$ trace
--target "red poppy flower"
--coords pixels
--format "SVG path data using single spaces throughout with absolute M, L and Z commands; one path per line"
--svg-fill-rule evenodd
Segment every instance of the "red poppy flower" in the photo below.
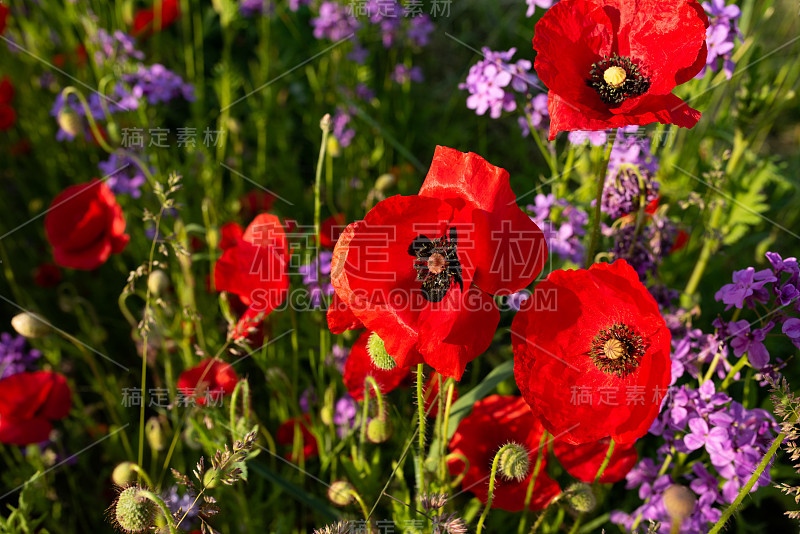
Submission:
M 251 190 L 240 198 L 240 216 L 245 219 L 249 219 L 254 217 L 260 213 L 269 211 L 272 209 L 276 196 L 268 191 L 260 190 Z
M 194 399 L 195 404 L 202 406 L 206 404 L 208 398 L 215 399 L 233 392 L 238 381 L 238 377 L 231 364 L 215 359 L 209 358 L 203 360 L 196 366 L 182 372 L 177 383 L 177 389 L 187 398 Z
M 346 227 L 345 213 L 339 213 L 330 217 L 329 217 L 322 222 L 320 226 L 320 245 L 326 248 L 333 249 L 344 228 Z
M 50 263 L 43 263 L 39 265 L 34 273 L 34 282 L 39 286 L 45 288 L 54 287 L 59 284 L 62 278 L 62 274 L 61 271 L 57 265 Z
M 159 0 L 154 0 L 153 6 L 149 8 L 139 10 L 135 13 L 133 22 L 132 35 L 135 37 L 146 37 L 152 35 L 155 31 L 159 31 L 168 27 L 176 21 L 180 15 L 180 8 L 178 0 L 160 0 L 161 4 L 160 20 L 156 20 L 156 11 Z
M 61 374 L 45 371 L 16 373 L 0 381 L 0 442 L 19 446 L 46 441 L 52 429 L 51 421 L 65 418 L 71 409 L 71 393 L 65 378 Z
M 7 21 L 7 16 L 9 11 L 8 7 L 4 4 L 0 2 L 0 35 L 2 35 L 6 27 Z
M 2 81 L 0 81 L 0 104 L 10 104 L 14 97 L 14 89 L 13 85 L 8 77 L 3 77 Z
M 539 452 L 539 446 L 544 430 L 521 397 L 492 395 L 475 403 L 471 414 L 462 420 L 449 445 L 451 453 L 464 455 L 470 463 L 462 481 L 462 489 L 473 493 L 482 502 L 486 504 L 491 466 L 495 455 L 502 446 L 512 442 L 528 449 L 530 469 L 527 476 L 521 480 L 508 480 L 497 473 L 492 507 L 514 512 L 523 510 L 528 487 L 530 483 Z M 540 510 L 546 507 L 550 501 L 560 493 L 559 485 L 549 477 L 545 469 L 547 456 L 543 450 L 542 463 L 536 479 L 529 507 L 530 510 Z M 463 460 L 455 459 L 449 465 L 452 474 L 462 473 L 465 467 Z
M 92 270 L 103 264 L 112 253 L 121 253 L 129 241 L 129 236 L 125 233 L 125 222 L 121 208 L 117 203 L 114 195 L 106 184 L 96 179 L 89 182 L 68 187 L 53 200 L 45 218 L 45 227 L 47 239 L 53 248 L 55 262 L 63 267 L 86 270 Z
M 244 231 L 238 223 L 231 222 L 221 226 L 221 238 L 218 246 L 223 250 L 226 250 L 235 246 L 244 236 Z
M 610 440 L 607 438 L 600 441 L 578 445 L 573 445 L 560 440 L 554 442 L 554 453 L 561 464 L 570 475 L 584 482 L 593 482 L 608 452 Z M 638 460 L 638 455 L 633 443 L 615 445 L 610 460 L 599 481 L 601 483 L 613 483 L 624 479 L 627 473 L 631 470 Z
M 477 357 L 489 346 L 499 321 L 499 310 L 489 294 L 510 294 L 527 286 L 541 270 L 548 252 L 542 232 L 517 205 L 505 170 L 493 166 L 476 154 L 467 154 L 443 147 L 437 147 L 431 167 L 419 195 L 391 197 L 378 203 L 363 220 L 349 225 L 338 239 L 332 261 L 332 283 L 338 296 L 349 309 L 348 313 L 379 335 L 399 366 L 405 367 L 425 361 L 440 373 L 460 379 L 467 363 Z M 329 309 L 329 323 L 340 325 L 353 321 L 350 315 L 331 319 L 330 314 L 341 313 L 339 305 Z
M 702 6 L 696 0 L 562 0 L 548 10 L 536 25 L 533 47 L 538 52 L 535 61 L 535 72 L 549 89 L 550 141 L 559 131 L 598 130 L 657 122 L 691 128 L 699 121 L 700 114 L 670 92 L 677 86 L 693 78 L 705 66 L 707 51 L 705 40 L 708 19 Z
M 352 312 L 345 302 L 334 292 L 327 312 L 327 321 L 330 331 L 335 334 L 340 334 L 348 330 L 365 328 L 363 324 Z
M 438 413 L 438 399 L 440 383 L 445 386 L 446 377 L 434 372 L 431 375 L 426 382 L 423 389 L 423 397 L 425 413 L 430 417 L 436 417 Z M 451 404 L 455 402 L 459 396 L 458 389 L 454 386 Z M 447 390 L 445 389 L 443 399 L 446 401 Z
M 365 380 L 368 375 L 374 378 L 383 394 L 388 393 L 396 388 L 409 378 L 411 369 L 398 366 L 390 370 L 384 370 L 376 367 L 373 363 L 367 349 L 367 344 L 372 332 L 366 331 L 360 336 L 351 349 L 344 367 L 343 382 L 351 397 L 356 401 L 360 401 L 364 398 Z M 369 395 L 373 395 L 372 390 Z
M 261 214 L 255 218 L 240 237 L 236 238 L 237 232 L 227 224 L 223 229 L 223 242 L 226 248 L 214 267 L 214 278 L 216 289 L 236 294 L 248 308 L 239 321 L 233 336 L 244 337 L 248 329 L 259 324 L 259 319 L 267 315 L 283 303 L 288 293 L 288 244 L 283 227 L 276 216 L 269 214 Z
M 611 436 L 617 443 L 630 443 L 645 434 L 658 413 L 661 401 L 670 382 L 670 333 L 654 299 L 640 281 L 636 272 L 623 259 L 610 264 L 595 264 L 588 270 L 554 270 L 535 290 L 549 297 L 538 306 L 529 307 L 517 313 L 512 324 L 515 380 L 523 396 L 542 423 L 556 438 L 574 444 L 589 443 Z
M 317 456 L 319 451 L 317 441 L 309 429 L 310 417 L 306 413 L 304 416 L 291 418 L 281 424 L 276 431 L 276 441 L 281 445 L 293 447 L 295 432 L 298 428 L 302 441 L 302 454 L 304 459 L 308 459 L 312 457 Z M 290 461 L 297 462 L 300 460 L 292 452 L 288 452 L 283 456 Z

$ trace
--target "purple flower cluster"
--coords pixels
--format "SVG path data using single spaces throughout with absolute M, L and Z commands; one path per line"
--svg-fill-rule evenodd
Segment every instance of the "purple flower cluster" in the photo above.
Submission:
M 136 73 L 125 75 L 124 80 L 132 87 L 132 93 L 139 97 L 144 97 L 152 105 L 173 100 L 181 97 L 189 102 L 194 101 L 194 89 L 192 85 L 183 81 L 181 77 L 160 64 L 154 64 L 149 66 L 140 65 Z
M 411 82 L 416 82 L 418 83 L 424 81 L 424 77 L 421 68 L 417 66 L 410 67 L 410 68 L 403 64 L 397 64 L 392 74 L 392 80 L 399 84 L 403 84 Z
M 518 123 L 521 129 L 522 137 L 527 137 L 530 133 L 531 127 L 541 130 L 545 130 L 549 128 L 549 113 L 547 105 L 548 97 L 546 93 L 538 93 L 528 99 L 523 110 L 523 115 L 518 118 Z
M 242 0 L 239 5 L 239 13 L 243 16 L 248 18 L 259 15 L 271 15 L 274 11 L 274 3 L 270 0 Z M 296 12 L 296 9 L 292 10 Z
M 724 378 L 732 366 L 728 361 L 729 350 L 722 333 L 718 332 L 711 334 L 704 333 L 701 329 L 691 327 L 687 320 L 688 313 L 684 310 L 680 309 L 674 312 L 663 314 L 672 335 L 671 372 L 672 370 L 671 385 L 675 383 L 688 372 L 690 376 L 697 379 L 701 377 L 703 365 L 710 364 L 716 357 L 717 361 L 715 372 L 720 379 Z
M 528 211 L 532 213 L 531 219 L 542 229 L 546 239 L 549 252 L 558 256 L 563 260 L 579 264 L 583 262 L 585 251 L 581 238 L 586 234 L 586 226 L 588 222 L 588 216 L 586 212 L 572 205 L 564 199 L 556 199 L 553 194 L 546 195 L 538 194 L 534 200 L 535 204 L 527 206 Z
M 344 370 L 344 366 L 348 358 L 350 349 L 346 347 L 338 345 L 333 345 L 331 352 L 327 356 L 325 361 L 327 365 L 333 365 L 343 376 Z
M 346 393 L 336 401 L 332 420 L 337 427 L 337 433 L 341 439 L 346 436 L 355 427 L 357 414 L 358 410 L 356 401 L 348 394 Z
M 299 10 L 301 6 L 307 6 L 311 4 L 313 0 L 289 0 L 288 4 L 291 11 L 295 12 Z
M 607 142 L 608 136 L 606 132 L 602 130 L 594 131 L 582 131 L 578 130 L 569 132 L 568 137 L 568 141 L 573 145 L 581 146 L 587 142 L 593 146 L 602 146 Z
M 13 336 L 8 333 L 0 333 L 0 379 L 19 373 L 33 370 L 35 362 L 41 357 L 41 353 L 35 349 L 28 349 L 25 338 L 21 336 Z
M 609 158 L 608 170 L 605 181 L 601 205 L 601 209 L 613 219 L 638 211 L 643 200 L 645 205 L 657 200 L 660 183 L 654 178 L 658 168 L 658 162 L 651 154 L 647 140 L 636 135 L 637 126 L 632 127 L 619 129 L 615 138 Z
M 330 280 L 332 252 L 328 251 L 321 251 L 317 257 L 309 263 L 298 267 L 298 271 L 302 278 L 310 293 L 312 306 L 318 309 L 322 304 L 323 300 L 323 296 L 329 296 L 333 294 L 334 290 Z M 318 276 L 318 265 L 319 267 L 319 279 Z
M 352 35 L 359 29 L 360 25 L 359 21 L 349 12 L 347 6 L 333 1 L 325 1 L 320 4 L 318 15 L 310 20 L 314 29 L 313 34 L 315 38 L 336 41 L 344 39 Z
M 764 344 L 765 337 L 777 324 L 782 324 L 782 331 L 796 346 L 800 347 L 800 320 L 787 314 L 792 311 L 800 313 L 800 265 L 795 258 L 783 258 L 777 253 L 767 251 L 766 256 L 772 268 L 757 271 L 752 267 L 733 272 L 732 283 L 724 285 L 715 295 L 715 299 L 726 304 L 726 310 L 736 307 L 738 309 L 755 309 L 758 304 L 765 307 L 767 311 L 764 317 L 771 316 L 771 321 L 760 320 L 757 328 L 753 322 L 742 320 L 726 322 L 719 318 L 714 323 L 718 330 L 731 339 L 731 346 L 735 356 L 740 357 L 747 353 L 749 362 L 754 368 L 770 373 L 774 370 L 768 369 L 770 356 Z M 775 362 L 777 366 L 783 362 Z
M 495 52 L 484 46 L 482 50 L 484 58 L 470 68 L 466 82 L 459 84 L 459 89 L 466 89 L 470 95 L 467 99 L 467 108 L 474 110 L 479 115 L 484 115 L 488 110 L 492 119 L 496 119 L 500 117 L 503 111 L 513 111 L 517 109 L 517 105 L 515 93 L 528 94 L 530 85 L 535 84 L 537 79 L 530 71 L 532 66 L 530 61 L 523 59 L 510 63 L 517 49 L 513 48 L 505 52 Z
M 109 187 L 116 195 L 127 194 L 134 198 L 138 198 L 142 195 L 140 189 L 146 182 L 146 177 L 144 173 L 137 162 L 122 151 L 110 154 L 107 160 L 98 163 L 98 167 L 102 175 L 107 178 L 106 183 Z M 155 169 L 147 169 L 152 173 Z
M 98 66 L 102 66 L 108 63 L 125 63 L 135 60 L 144 60 L 144 53 L 136 49 L 134 38 L 118 30 L 110 34 L 102 28 L 97 30 L 97 33 L 92 37 L 91 41 L 97 48 L 94 54 L 94 61 Z
M 334 136 L 338 141 L 340 146 L 344 148 L 350 145 L 356 133 L 354 129 L 348 127 L 351 120 L 351 116 L 349 111 L 341 107 L 338 107 L 332 119 L 332 132 Z
M 708 53 L 706 61 L 706 65 L 696 77 L 703 78 L 708 70 L 714 72 L 718 70 L 721 62 L 723 71 L 729 80 L 732 76 L 735 65 L 732 59 L 732 53 L 736 37 L 741 38 L 741 34 L 736 23 L 742 14 L 740 8 L 736 4 L 726 5 L 726 0 L 712 0 L 702 4 L 709 17 L 709 26 L 707 30 L 707 39 Z
M 536 7 L 541 8 L 545 10 L 549 9 L 557 0 L 526 0 L 528 7 L 526 14 L 528 18 L 532 17 L 535 11 Z
M 661 522 L 661 532 L 670 532 L 670 519 L 663 502 L 663 491 L 674 482 L 687 483 L 699 498 L 691 515 L 683 522 L 680 532 L 690 533 L 707 532 L 710 523 L 716 522 L 721 514 L 720 506 L 733 502 L 741 488 L 749 479 L 771 444 L 777 427 L 771 414 L 761 409 L 747 409 L 724 393 L 716 391 L 713 381 L 706 381 L 696 390 L 684 386 L 671 388 L 664 400 L 664 408 L 650 429 L 650 433 L 662 437 L 666 443 L 658 450 L 658 462 L 663 464 L 669 451 L 685 454 L 700 453 L 701 457 L 687 466 L 677 465 L 672 472 L 684 472 L 675 480 L 668 474 L 660 475 L 655 462 L 649 458 L 644 459 L 627 476 L 627 489 L 639 488 L 639 496 L 646 502 L 631 514 L 618 511 L 612 513 L 611 520 L 630 529 L 638 516 L 642 519 Z M 752 490 L 770 483 L 769 470 L 765 470 Z

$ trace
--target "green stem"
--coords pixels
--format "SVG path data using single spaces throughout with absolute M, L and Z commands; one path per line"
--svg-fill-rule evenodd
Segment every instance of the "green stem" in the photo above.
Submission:
M 321 182 L 322 170 L 326 152 L 328 139 L 331 123 L 331 119 L 330 114 L 326 114 L 319 123 L 322 130 L 322 139 L 316 169 L 314 193 L 314 216 L 315 242 L 317 248 L 321 247 Z M 321 268 L 320 261 L 316 261 L 317 280 L 321 280 Z
M 699 257 L 684 291 L 685 300 L 695 293 L 709 260 L 711 256 L 718 246 L 718 239 L 712 235 L 705 240 Z M 709 231 L 712 232 L 716 229 L 723 214 L 722 210 L 724 205 L 722 202 L 718 202 L 713 211 L 708 226 Z
M 599 173 L 597 184 L 596 201 L 594 216 L 593 226 L 590 243 L 587 253 L 585 264 L 587 269 L 592 265 L 599 241 L 600 233 L 601 212 L 602 196 L 604 188 L 604 184 L 611 152 L 613 145 L 613 140 L 609 139 L 604 156 L 604 162 Z
M 786 437 L 786 432 L 781 432 L 776 438 L 755 471 L 751 476 L 746 485 L 742 487 L 736 498 L 724 512 L 721 517 L 708 533 L 715 534 L 721 531 L 726 523 L 740 505 L 744 498 L 751 490 Z
M 420 492 L 425 492 L 424 461 L 425 439 L 425 420 L 424 397 L 423 393 L 424 383 L 424 364 L 418 364 L 416 376 L 416 389 L 418 412 L 418 422 L 419 426 L 418 433 L 418 454 L 419 488 Z
M 728 386 L 735 376 L 748 362 L 747 353 L 740 358 L 740 359 L 730 370 L 728 374 L 724 380 L 721 386 L 721 390 L 726 390 Z
M 141 495 L 142 495 L 154 503 L 158 506 L 166 521 L 170 534 L 178 534 L 179 532 L 173 518 L 172 513 L 162 498 L 151 491 L 145 489 L 141 490 Z
M 609 464 L 615 448 L 615 443 L 613 439 L 611 439 L 609 445 L 607 453 L 596 475 L 594 480 L 594 484 L 598 484 L 605 470 Z
M 69 86 L 62 90 L 62 100 L 66 103 L 70 94 L 74 94 L 79 100 L 84 110 L 85 116 L 89 123 L 90 128 L 99 146 L 108 153 L 112 153 L 114 150 L 105 141 L 95 121 L 90 109 L 87 101 L 83 94 L 73 86 Z
M 493 502 L 493 495 L 495 487 L 495 480 L 500 458 L 505 451 L 510 449 L 513 445 L 511 444 L 507 444 L 502 446 L 495 455 L 493 460 L 490 474 L 486 505 L 479 519 L 476 529 L 476 534 L 480 534 L 482 530 L 485 521 L 488 516 L 490 510 Z

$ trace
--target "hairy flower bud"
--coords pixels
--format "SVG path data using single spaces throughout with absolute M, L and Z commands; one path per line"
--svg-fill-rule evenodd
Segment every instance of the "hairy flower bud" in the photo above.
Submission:
M 672 484 L 664 491 L 663 500 L 666 509 L 673 521 L 682 521 L 691 515 L 694 509 L 696 498 L 692 491 L 680 484 Z
M 58 113 L 56 118 L 59 126 L 62 130 L 71 136 L 74 137 L 80 133 L 82 124 L 81 118 L 78 115 L 70 106 L 64 106 Z
M 369 421 L 367 428 L 367 437 L 371 443 L 382 443 L 390 439 L 393 432 L 393 426 L 390 419 L 384 414 Z
M 165 449 L 167 444 L 167 441 L 165 433 L 162 427 L 162 424 L 158 417 L 152 417 L 146 422 L 145 429 L 146 437 L 151 448 L 155 451 L 161 451 Z
M 502 476 L 509 480 L 513 479 L 519 481 L 523 480 L 528 474 L 530 467 L 530 462 L 528 452 L 526 448 L 516 443 L 508 443 L 502 452 L 499 459 L 499 469 Z
M 373 363 L 378 368 L 384 370 L 390 370 L 396 367 L 396 363 L 392 356 L 386 351 L 383 340 L 374 331 L 370 336 L 367 345 L 367 349 Z
M 24 312 L 12 317 L 11 324 L 15 331 L 26 338 L 40 338 L 50 333 L 53 329 L 38 316 L 32 313 Z
M 122 491 L 117 498 L 114 511 L 117 524 L 122 531 L 129 533 L 139 533 L 148 531 L 155 525 L 156 505 L 145 496 L 141 487 L 137 486 L 130 486 Z
M 569 486 L 566 492 L 569 505 L 576 511 L 580 513 L 587 513 L 593 511 L 595 508 L 597 503 L 596 498 L 592 490 L 591 485 L 582 482 L 578 482 Z
M 347 506 L 355 500 L 353 494 L 355 490 L 351 483 L 345 480 L 337 480 L 332 483 L 328 490 L 327 494 L 330 501 L 337 506 Z

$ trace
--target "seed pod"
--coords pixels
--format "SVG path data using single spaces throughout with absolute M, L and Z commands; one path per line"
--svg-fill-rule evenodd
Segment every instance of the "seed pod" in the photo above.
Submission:
M 566 493 L 568 496 L 567 500 L 571 508 L 580 513 L 587 513 L 593 511 L 595 508 L 597 503 L 596 498 L 592 490 L 591 485 L 582 482 L 578 482 L 569 486 Z
M 693 511 L 696 501 L 695 495 L 685 486 L 678 484 L 672 484 L 664 491 L 663 500 L 666 509 L 673 521 L 680 522 L 689 517 Z
M 387 416 L 383 415 L 369 421 L 366 434 L 369 441 L 373 443 L 382 443 L 390 439 L 393 432 L 393 426 L 390 419 Z
M 148 290 L 156 297 L 163 295 L 168 290 L 170 283 L 168 275 L 163 270 L 156 269 L 149 274 L 147 284 Z
M 167 444 L 167 439 L 161 422 L 158 417 L 151 417 L 147 422 L 145 426 L 145 431 L 148 442 L 151 448 L 155 451 L 161 451 L 165 449 Z
M 345 480 L 337 480 L 332 483 L 328 490 L 327 494 L 330 501 L 337 506 L 346 506 L 350 504 L 355 500 L 353 494 L 355 490 L 351 483 Z
M 137 478 L 136 469 L 136 464 L 126 461 L 127 462 L 122 462 L 115 467 L 112 474 L 112 481 L 119 486 L 125 486 L 133 482 Z
M 141 486 L 130 486 L 122 491 L 117 498 L 115 506 L 115 515 L 117 523 L 121 530 L 128 533 L 140 533 L 148 531 L 153 527 L 155 522 L 156 508 L 155 504 L 143 495 Z
M 378 368 L 384 370 L 390 370 L 396 367 L 396 363 L 392 356 L 386 351 L 383 340 L 373 331 L 368 340 L 367 349 L 373 364 Z
M 74 137 L 80 133 L 82 125 L 82 120 L 72 108 L 68 106 L 64 106 L 57 114 L 57 123 L 62 130 L 71 136 Z

